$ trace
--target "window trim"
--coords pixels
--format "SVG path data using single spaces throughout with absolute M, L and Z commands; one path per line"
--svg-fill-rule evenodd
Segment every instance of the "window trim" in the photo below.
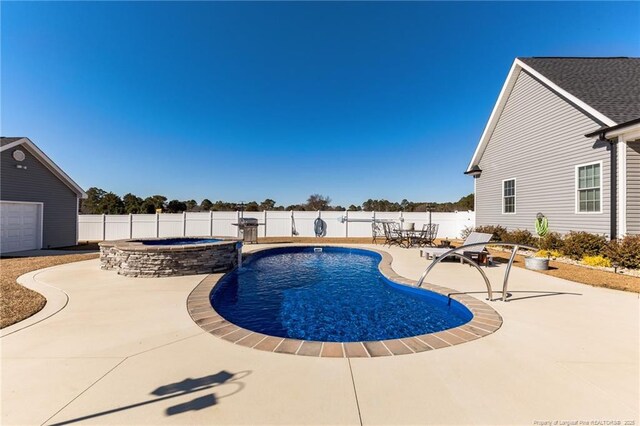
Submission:
M 515 178 L 510 178 L 502 180 L 501 184 L 502 188 L 501 190 L 502 194 L 502 208 L 501 213 L 504 215 L 515 215 L 517 212 L 517 179 Z M 512 212 L 505 212 L 505 187 L 504 183 L 508 181 L 514 181 L 514 211 Z
M 603 195 L 604 191 L 603 172 L 603 160 L 580 164 L 575 166 L 574 177 L 574 202 L 575 214 L 584 215 L 603 214 Z M 600 193 L 599 207 L 599 211 L 579 211 L 579 168 L 594 165 L 599 165 L 600 167 L 599 185 Z

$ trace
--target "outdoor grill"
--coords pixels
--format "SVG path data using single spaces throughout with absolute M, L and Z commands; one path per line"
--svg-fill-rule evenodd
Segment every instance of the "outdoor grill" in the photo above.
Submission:
M 246 218 L 242 217 L 238 219 L 238 223 L 233 223 L 234 226 L 238 226 L 244 243 L 257 243 L 258 225 L 259 227 L 258 219 L 252 218 Z

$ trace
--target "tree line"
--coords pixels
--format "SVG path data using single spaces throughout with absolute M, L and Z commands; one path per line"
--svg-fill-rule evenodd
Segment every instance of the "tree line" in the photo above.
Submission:
M 191 212 L 224 211 L 234 211 L 242 207 L 245 211 L 262 211 L 266 210 L 279 211 L 315 211 L 319 210 L 330 211 L 359 211 L 424 212 L 430 210 L 436 212 L 447 212 L 473 210 L 474 206 L 474 195 L 470 194 L 455 202 L 436 203 L 422 202 L 411 202 L 405 199 L 399 203 L 386 200 L 377 200 L 369 199 L 360 205 L 351 205 L 347 208 L 340 205 L 331 205 L 331 198 L 318 194 L 313 194 L 309 196 L 305 203 L 285 206 L 277 205 L 276 201 L 268 198 L 261 202 L 252 201 L 241 204 L 219 200 L 214 202 L 205 198 L 199 203 L 195 200 L 168 200 L 164 195 L 155 195 L 144 198 L 128 193 L 121 197 L 113 192 L 108 192 L 94 186 L 86 191 L 88 198 L 80 201 L 80 214 L 130 214 L 145 213 L 152 214 L 158 212 L 172 213 Z

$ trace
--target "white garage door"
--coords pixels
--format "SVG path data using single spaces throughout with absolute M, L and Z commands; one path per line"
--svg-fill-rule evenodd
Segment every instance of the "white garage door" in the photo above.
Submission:
M 41 223 L 40 219 L 41 209 L 41 204 L 13 202 L 8 202 L 2 201 L 0 204 L 0 219 L 1 223 L 0 238 L 0 252 L 4 253 L 18 251 L 37 249 L 41 248 L 41 233 L 40 229 Z

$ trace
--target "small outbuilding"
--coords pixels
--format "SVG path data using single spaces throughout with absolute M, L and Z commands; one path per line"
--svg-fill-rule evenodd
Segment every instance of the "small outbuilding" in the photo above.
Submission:
M 77 244 L 77 230 L 79 198 L 86 198 L 86 193 L 77 184 L 28 138 L 22 137 L 1 137 L 0 142 L 0 253 L 5 253 L 37 249 L 69 246 Z

